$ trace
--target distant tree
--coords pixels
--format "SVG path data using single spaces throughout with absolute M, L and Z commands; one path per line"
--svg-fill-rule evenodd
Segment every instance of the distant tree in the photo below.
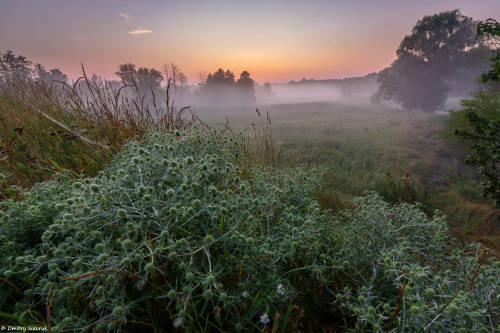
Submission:
M 35 66 L 34 70 L 36 75 L 36 78 L 41 81 L 49 83 L 54 81 L 59 82 L 64 82 L 64 83 L 68 81 L 68 77 L 61 70 L 57 68 L 51 69 L 50 71 L 46 71 L 44 67 L 40 64 L 36 63 Z
M 240 78 L 236 81 L 236 83 L 239 88 L 246 89 L 254 89 L 255 84 L 254 80 L 250 77 L 250 73 L 246 71 L 244 71 L 240 74 Z
M 263 85 L 263 90 L 265 94 L 270 94 L 268 95 L 272 94 L 272 88 L 270 83 L 269 82 L 265 82 Z
M 224 71 L 221 67 L 216 72 L 208 74 L 206 78 L 205 85 L 208 89 L 233 88 L 235 87 L 235 76 L 233 72 L 229 70 Z
M 180 69 L 175 63 L 171 63 L 163 65 L 163 72 L 166 82 L 170 81 L 170 85 L 173 91 L 178 93 L 182 95 L 185 88 L 187 84 L 187 77 Z
M 26 59 L 26 57 L 19 55 L 16 56 L 10 49 L 4 53 L 0 53 L 0 78 L 4 80 L 12 79 L 14 78 L 23 80 L 31 77 L 32 73 L 32 67 L 31 69 L 32 62 Z
M 161 72 L 157 70 L 152 68 L 150 69 L 143 67 L 142 67 L 138 69 L 137 74 L 137 79 L 140 86 L 143 86 L 150 89 L 158 89 L 163 79 Z
M 255 92 L 255 84 L 254 80 L 250 77 L 250 73 L 246 71 L 243 71 L 240 75 L 239 79 L 236 81 L 236 85 L 238 89 L 241 100 L 241 102 L 246 103 L 255 103 L 256 99 Z
M 123 64 L 119 65 L 119 69 L 115 74 L 120 77 L 120 78 L 124 84 L 126 84 L 133 85 L 137 80 L 137 74 L 136 65 L 131 63 L 125 63 L 127 64 Z
M 145 95 L 152 91 L 156 91 L 160 89 L 160 85 L 163 78 L 160 71 L 152 68 L 141 67 L 138 69 L 136 69 L 136 65 L 131 63 L 127 63 L 119 65 L 119 69 L 116 73 L 120 78 L 124 84 L 136 86 L 138 88 L 140 95 Z
M 198 87 L 202 88 L 205 84 L 206 82 L 207 74 L 205 72 L 201 71 L 199 71 L 198 74 Z
M 204 101 L 214 104 L 223 104 L 227 105 L 232 104 L 254 104 L 256 99 L 255 94 L 255 83 L 247 71 L 243 71 L 240 75 L 239 79 L 235 81 L 235 76 L 233 72 L 228 69 L 224 71 L 221 67 L 218 70 L 205 76 L 205 81 L 201 84 L 197 95 Z
M 500 80 L 500 46 L 497 42 L 500 38 L 500 24 L 491 18 L 478 24 L 477 33 L 478 38 L 483 38 L 497 49 L 491 60 L 491 68 L 481 76 L 485 83 L 492 83 L 487 90 L 477 92 L 472 99 L 462 101 L 462 110 L 452 111 L 450 120 L 455 129 L 456 135 L 472 143 L 470 147 L 472 152 L 467 158 L 468 163 L 475 166 L 485 179 L 483 183 L 484 194 L 494 199 L 496 206 L 500 208 L 500 89 L 498 84 Z
M 264 98 L 269 98 L 274 96 L 274 93 L 273 93 L 271 84 L 269 82 L 265 82 L 262 87 L 262 94 Z
M 177 80 L 177 86 L 180 90 L 182 92 L 185 88 L 187 85 L 187 77 L 183 72 L 179 72 Z
M 268 103 L 272 101 L 276 96 L 273 91 L 271 83 L 267 82 L 266 82 L 261 85 L 257 84 L 255 84 L 255 91 L 256 99 L 255 101 L 259 100 L 259 102 L 264 103 Z
M 462 15 L 459 10 L 443 12 L 432 16 L 426 16 L 417 22 L 410 35 L 406 36 L 401 43 L 397 51 L 397 58 L 390 67 L 383 70 L 378 76 L 379 88 L 378 94 L 381 98 L 394 100 L 406 108 L 412 110 L 418 109 L 431 112 L 442 108 L 447 97 L 448 87 L 445 81 L 456 69 L 463 58 L 468 56 L 471 49 L 479 47 L 482 43 L 482 39 L 476 39 L 475 24 L 472 18 Z
M 102 80 L 98 75 L 94 73 L 94 75 L 93 73 L 90 79 L 90 82 L 96 85 L 100 83 Z

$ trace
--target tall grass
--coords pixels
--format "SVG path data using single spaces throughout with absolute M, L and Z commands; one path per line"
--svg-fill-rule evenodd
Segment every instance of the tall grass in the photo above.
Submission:
M 278 146 L 273 138 L 272 131 L 272 125 L 271 118 L 268 111 L 265 114 L 265 120 L 260 110 L 256 108 L 256 112 L 259 118 L 259 122 L 257 124 L 253 123 L 243 133 L 243 144 L 244 142 L 243 150 L 248 160 L 251 161 L 257 162 L 266 166 L 271 166 L 278 167 L 281 163 L 283 159 L 283 147 Z
M 0 171 L 4 179 L 0 186 L 0 199 L 16 195 L 17 191 L 11 185 L 27 187 L 37 182 L 51 178 L 56 173 L 64 170 L 76 175 L 82 173 L 93 175 L 111 160 L 112 156 L 119 151 L 124 143 L 133 138 L 140 138 L 149 130 L 162 130 L 185 129 L 202 123 L 188 107 L 177 109 L 170 97 L 170 82 L 163 95 L 152 89 L 148 95 L 141 95 L 136 84 L 115 86 L 109 82 L 101 80 L 90 80 L 83 69 L 83 76 L 70 84 L 55 81 L 48 83 L 42 81 L 13 79 L 3 83 L 0 87 Z

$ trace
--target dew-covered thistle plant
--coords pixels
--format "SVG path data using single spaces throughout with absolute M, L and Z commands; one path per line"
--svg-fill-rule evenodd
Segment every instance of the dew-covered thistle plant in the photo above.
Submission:
M 267 328 L 303 330 L 307 321 L 326 326 L 348 325 L 367 331 L 429 329 L 433 331 L 453 331 L 460 326 L 469 329 L 497 329 L 499 309 L 499 264 L 481 257 L 480 248 L 451 252 L 444 217 L 429 218 L 414 205 L 389 206 L 373 193 L 359 199 L 357 208 L 337 216 L 321 209 L 312 195 L 321 183 L 321 173 L 313 170 L 264 168 L 244 162 L 241 140 L 217 130 L 198 130 L 149 134 L 141 143 L 132 141 L 110 166 L 93 178 L 71 179 L 63 175 L 54 180 L 36 185 L 21 201 L 4 201 L 0 208 L 0 303 L 2 311 L 33 321 L 48 322 L 53 330 L 125 330 L 129 331 L 182 330 L 263 331 Z

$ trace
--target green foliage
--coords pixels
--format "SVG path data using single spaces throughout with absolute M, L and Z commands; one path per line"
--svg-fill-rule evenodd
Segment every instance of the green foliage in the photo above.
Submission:
M 337 295 L 337 301 L 343 308 L 356 317 L 356 329 L 363 331 L 385 331 L 397 327 L 396 331 L 410 331 L 455 332 L 461 328 L 469 332 L 482 328 L 492 332 L 497 328 L 500 305 L 497 298 L 500 288 L 498 283 L 499 271 L 498 262 L 492 259 L 485 263 L 482 257 L 483 251 L 478 245 L 472 245 L 467 249 L 450 251 L 450 244 L 447 234 L 446 219 L 438 214 L 429 219 L 416 205 L 404 204 L 392 206 L 381 201 L 377 195 L 370 195 L 356 199 L 356 208 L 344 215 L 345 238 L 350 241 L 343 243 L 341 256 L 349 262 L 346 272 L 350 279 L 357 274 L 364 276 L 364 281 L 357 289 L 347 287 Z
M 474 124 L 469 122 L 466 116 L 466 111 L 473 111 L 480 117 L 486 120 L 499 120 L 500 116 L 499 109 L 500 111 L 500 95 L 497 91 L 481 90 L 476 92 L 471 96 L 474 98 L 461 100 L 461 104 L 462 108 L 459 110 L 451 110 L 449 122 L 451 127 L 473 130 Z
M 462 101 L 463 109 L 456 111 L 452 111 L 452 123 L 456 124 L 455 131 L 456 135 L 472 142 L 469 148 L 473 151 L 467 158 L 467 162 L 477 167 L 478 171 L 484 176 L 485 180 L 482 185 L 484 190 L 484 194 L 493 198 L 498 206 L 500 205 L 500 172 L 499 168 L 500 158 L 500 95 L 496 92 L 480 92 L 475 94 L 474 99 Z
M 29 309 L 41 322 L 50 308 L 52 330 L 171 330 L 172 326 L 189 330 L 256 331 L 304 328 L 312 315 L 316 318 L 309 325 L 345 327 L 339 313 L 353 326 L 366 330 L 378 330 L 385 326 L 413 331 L 425 327 L 435 331 L 485 328 L 496 329 L 498 317 L 499 264 L 479 262 L 480 247 L 471 247 L 472 255 L 459 251 L 450 254 L 445 219 L 439 215 L 429 218 L 417 206 L 409 204 L 388 205 L 373 193 L 356 200 L 356 208 L 335 216 L 321 209 L 313 196 L 321 182 L 321 172 L 298 169 L 279 169 L 251 166 L 242 159 L 243 140 L 216 130 L 193 130 L 148 134 L 141 143 L 132 140 L 113 163 L 93 178 L 83 178 L 75 181 L 64 175 L 52 181 L 36 184 L 23 201 L 8 200 L 2 203 L 0 231 L 0 272 L 5 279 L 0 282 L 0 303 L 4 312 L 20 315 Z M 449 300 L 456 302 L 457 311 L 447 311 Z M 400 293 L 402 284 L 407 285 L 405 293 Z M 389 314 L 397 307 L 396 315 Z
M 463 110 L 457 111 L 452 111 L 452 122 L 456 127 L 455 132 L 457 136 L 472 142 L 471 148 L 472 154 L 468 156 L 467 162 L 477 167 L 480 173 L 484 176 L 485 180 L 483 184 L 484 194 L 492 197 L 495 201 L 497 206 L 500 206 L 500 153 L 499 149 L 500 145 L 500 92 L 494 87 L 489 91 L 476 93 L 473 99 L 462 101 Z M 478 24 L 477 31 L 478 37 L 483 37 L 493 42 L 497 41 L 500 37 L 500 24 L 492 18 Z M 492 81 L 494 82 L 499 80 L 500 68 L 500 54 L 498 50 L 491 58 L 492 63 L 489 72 L 483 73 L 482 78 L 484 82 Z
M 466 146 L 451 133 L 446 137 L 441 134 L 448 133 L 448 115 L 417 112 L 402 112 L 398 109 L 382 105 L 370 105 L 366 101 L 350 105 L 335 103 L 297 103 L 266 106 L 272 118 L 272 133 L 268 132 L 267 143 L 263 135 L 249 142 L 253 144 L 246 150 L 252 158 L 264 155 L 259 161 L 279 156 L 278 163 L 268 163 L 275 166 L 305 166 L 326 168 L 322 186 L 315 195 L 323 207 L 337 211 L 350 207 L 353 197 L 362 195 L 366 190 L 378 192 L 385 201 L 392 203 L 407 202 L 423 202 L 425 212 L 431 214 L 436 208 L 448 216 L 448 222 L 454 234 L 462 240 L 481 241 L 494 248 L 500 249 L 500 238 L 495 229 L 499 217 L 491 201 L 483 197 L 479 186 L 481 177 L 475 168 L 465 163 Z M 250 123 L 259 123 L 259 119 L 249 110 L 244 112 L 230 109 L 231 128 L 243 128 Z M 272 134 L 275 149 L 274 153 L 266 150 Z M 215 116 L 203 118 L 207 122 L 216 120 Z M 261 149 L 252 149 L 260 143 Z M 208 113 L 200 110 L 201 116 Z
M 477 36 L 485 38 L 495 44 L 496 42 L 497 49 L 500 38 L 500 23 L 495 20 L 490 18 L 490 19 L 483 21 L 478 23 L 477 28 Z M 490 58 L 491 66 L 490 70 L 482 74 L 482 79 L 484 82 L 493 81 L 500 81 L 500 50 L 498 49 Z

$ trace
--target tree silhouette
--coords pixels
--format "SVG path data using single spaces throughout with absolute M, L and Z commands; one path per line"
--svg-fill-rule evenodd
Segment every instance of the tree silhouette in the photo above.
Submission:
M 167 82 L 171 81 L 170 82 L 170 86 L 173 91 L 178 93 L 182 95 L 183 91 L 187 84 L 187 78 L 185 74 L 180 70 L 179 66 L 173 63 L 163 65 L 163 73 Z
M 15 79 L 13 78 L 24 80 L 30 78 L 33 72 L 31 67 L 32 63 L 26 57 L 19 55 L 16 56 L 10 49 L 4 53 L 0 53 L 0 78 L 4 80 Z
M 131 63 L 127 63 L 119 65 L 119 69 L 116 73 L 120 78 L 124 84 L 130 85 L 136 87 L 140 95 L 145 95 L 152 91 L 156 91 L 160 89 L 160 85 L 163 78 L 160 72 L 153 68 L 140 67 L 139 69 L 136 69 L 136 65 Z
M 35 66 L 35 72 L 38 80 L 48 83 L 55 82 L 53 81 L 60 82 L 66 82 L 68 81 L 68 77 L 61 70 L 57 68 L 51 69 L 50 71 L 46 71 L 44 67 L 40 64 L 37 63 Z
M 256 99 L 255 94 L 255 84 L 254 80 L 250 77 L 250 73 L 246 71 L 244 71 L 240 74 L 240 78 L 236 81 L 237 89 L 238 87 L 240 97 L 242 102 L 245 103 L 255 102 Z
M 235 87 L 235 76 L 233 72 L 229 70 L 224 71 L 221 67 L 215 72 L 213 74 L 209 73 L 206 78 L 205 86 L 209 89 L 216 88 L 214 89 L 224 88 L 228 88 Z
M 255 83 L 247 71 L 243 71 L 240 75 L 239 79 L 235 82 L 235 76 L 233 72 L 228 69 L 225 71 L 221 68 L 213 73 L 206 75 L 204 82 L 200 85 L 199 96 L 206 102 L 218 104 L 246 104 L 255 103 Z
M 447 97 L 448 87 L 446 80 L 460 65 L 464 58 L 470 55 L 470 50 L 482 46 L 482 41 L 476 39 L 475 24 L 472 18 L 462 15 L 459 10 L 444 12 L 430 16 L 426 16 L 417 22 L 411 33 L 404 38 L 397 51 L 397 59 L 387 68 L 380 72 L 378 79 L 380 85 L 377 95 L 382 98 L 394 100 L 406 108 L 412 110 L 419 109 L 425 111 L 434 111 L 442 108 Z

